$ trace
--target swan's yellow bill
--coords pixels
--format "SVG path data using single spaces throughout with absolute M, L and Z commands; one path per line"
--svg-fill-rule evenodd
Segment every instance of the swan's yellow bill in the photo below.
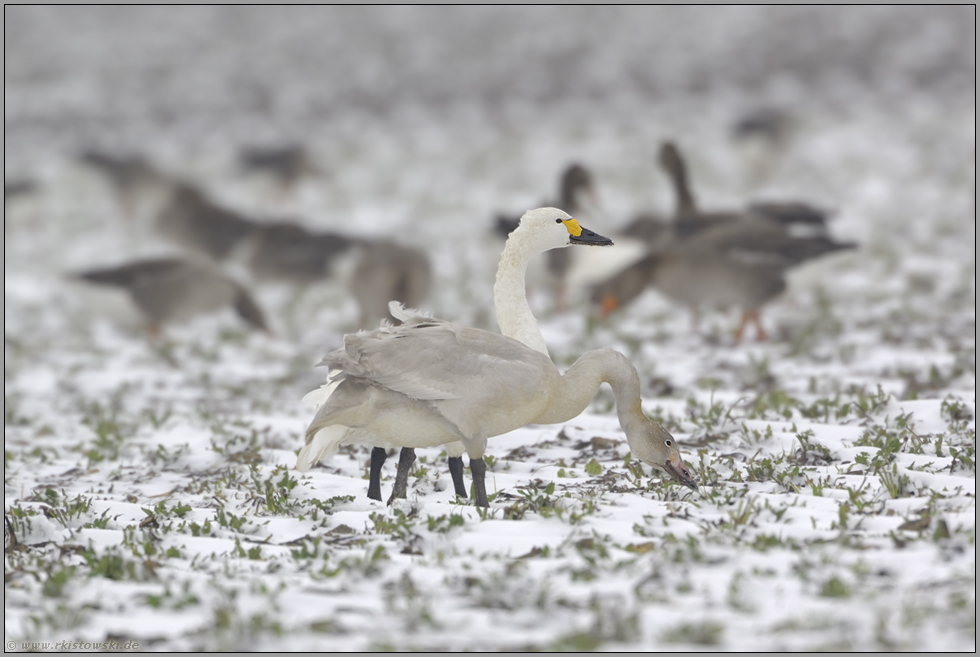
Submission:
M 563 220 L 567 230 L 572 236 L 577 237 L 581 235 L 582 229 L 579 223 L 573 217 L 567 220 Z

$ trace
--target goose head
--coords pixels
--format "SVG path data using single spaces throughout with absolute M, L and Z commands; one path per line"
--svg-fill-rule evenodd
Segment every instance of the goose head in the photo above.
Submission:
M 683 485 L 694 490 L 698 489 L 697 484 L 690 471 L 683 461 L 675 440 L 669 432 L 659 424 L 648 419 L 644 421 L 626 431 L 627 439 L 633 457 L 669 475 Z
M 613 245 L 613 241 L 581 226 L 576 220 L 563 210 L 551 207 L 546 207 L 528 211 L 521 218 L 519 227 L 512 233 L 512 237 L 526 244 L 535 252 L 539 253 L 551 249 L 573 245 L 608 246 Z
M 586 204 L 597 205 L 597 199 L 591 172 L 581 164 L 573 163 L 566 168 L 561 177 L 559 196 L 561 205 L 568 211 L 577 213 Z

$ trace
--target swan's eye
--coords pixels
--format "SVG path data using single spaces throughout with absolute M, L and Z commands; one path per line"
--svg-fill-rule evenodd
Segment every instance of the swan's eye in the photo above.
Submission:
M 559 217 L 559 219 L 556 219 L 556 223 L 558 224 L 562 223 L 562 221 Z

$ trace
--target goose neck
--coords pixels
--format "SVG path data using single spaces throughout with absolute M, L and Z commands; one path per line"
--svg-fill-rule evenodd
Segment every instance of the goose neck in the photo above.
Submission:
M 681 159 L 669 166 L 668 171 L 673 183 L 677 203 L 676 210 L 678 214 L 693 214 L 697 212 L 697 204 L 693 194 L 690 189 L 685 163 Z

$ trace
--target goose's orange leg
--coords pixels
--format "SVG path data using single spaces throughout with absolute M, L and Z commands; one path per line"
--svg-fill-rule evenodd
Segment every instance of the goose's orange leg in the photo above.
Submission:
M 764 341 L 768 339 L 768 335 L 761 322 L 760 311 L 757 307 L 743 312 L 739 327 L 736 333 L 735 338 L 736 343 L 740 342 L 744 334 L 747 327 L 750 323 L 754 324 L 756 329 L 756 337 L 757 341 Z

